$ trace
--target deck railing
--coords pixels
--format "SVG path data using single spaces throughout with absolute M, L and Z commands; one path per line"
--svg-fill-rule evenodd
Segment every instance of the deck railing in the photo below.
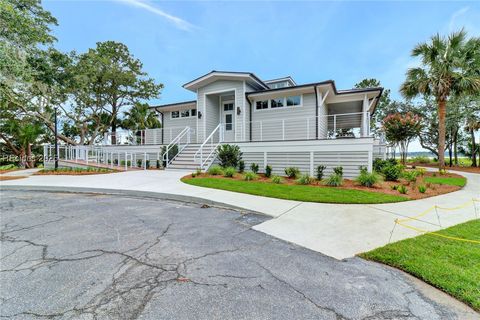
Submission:
M 249 141 L 275 141 L 298 140 L 323 139 L 338 139 L 353 138 L 370 137 L 370 116 L 369 112 L 359 112 L 357 113 L 350 113 L 327 115 L 315 117 L 297 117 L 274 119 L 258 120 L 246 123 L 246 135 L 244 140 Z M 239 130 L 237 136 L 243 136 Z M 251 127 L 251 138 L 249 135 Z M 234 133 L 231 137 L 236 137 Z
M 151 129 L 139 130 L 119 130 L 114 133 L 108 132 L 104 134 L 103 145 L 154 145 L 167 144 L 171 142 L 181 131 L 185 129 L 185 126 L 181 127 L 172 127 Z M 191 134 L 195 134 L 195 130 L 192 128 Z

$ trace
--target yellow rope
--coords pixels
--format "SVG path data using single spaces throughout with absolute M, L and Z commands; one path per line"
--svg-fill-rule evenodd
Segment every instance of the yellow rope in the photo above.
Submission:
M 458 210 L 468 206 L 472 204 L 475 208 L 475 202 L 480 202 L 480 199 L 472 199 L 458 206 L 450 208 L 435 206 L 429 208 L 423 211 L 419 214 L 415 216 L 399 219 L 395 219 L 395 223 L 400 225 L 404 227 L 415 231 L 421 233 L 425 233 L 436 236 L 448 239 L 453 240 L 471 243 L 480 244 L 480 240 L 473 240 L 455 237 L 449 236 L 434 232 L 430 232 L 430 231 L 414 227 L 403 223 L 404 222 L 414 220 L 418 220 L 422 217 L 426 215 L 430 212 L 436 209 L 446 210 L 449 211 Z
M 480 244 L 480 241 L 461 238 L 449 236 L 441 234 L 434 232 L 430 232 L 430 231 L 418 228 L 403 224 L 397 221 L 398 224 L 409 229 L 411 229 L 420 233 L 424 233 L 448 239 L 453 240 L 478 244 Z

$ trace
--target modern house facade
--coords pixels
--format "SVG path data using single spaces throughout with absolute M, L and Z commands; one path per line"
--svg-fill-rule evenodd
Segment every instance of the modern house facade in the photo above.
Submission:
M 347 177 L 357 175 L 361 165 L 370 169 L 373 158 L 384 157 L 385 147 L 380 140 L 374 137 L 370 131 L 370 116 L 374 112 L 383 89 L 377 88 L 338 90 L 332 80 L 299 85 L 290 77 L 263 81 L 252 73 L 240 72 L 213 71 L 182 85 L 197 96 L 195 100 L 152 106 L 158 113 L 163 128 L 147 130 L 141 133 L 139 142 L 136 138 L 136 147 L 148 148 L 148 152 L 163 147 L 173 153 L 167 162 L 167 168 L 188 169 L 202 168 L 207 169 L 215 160 L 215 150 L 218 145 L 226 143 L 239 145 L 243 153 L 243 157 L 247 167 L 254 161 L 263 169 L 267 164 L 272 166 L 274 172 L 281 174 L 285 167 L 296 166 L 303 172 L 313 174 L 317 165 L 327 165 L 327 173 L 337 166 L 342 166 Z M 126 143 L 117 134 L 115 144 Z M 108 134 L 105 139 L 106 145 L 111 144 L 111 139 Z

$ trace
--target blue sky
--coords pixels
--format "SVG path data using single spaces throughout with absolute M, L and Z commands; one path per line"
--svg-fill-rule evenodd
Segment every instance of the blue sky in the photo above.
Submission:
M 212 70 L 251 71 L 264 80 L 290 75 L 300 84 L 331 79 L 335 80 L 339 89 L 352 88 L 355 83 L 366 77 L 379 79 L 385 88 L 391 88 L 393 98 L 399 98 L 398 89 L 403 80 L 406 69 L 416 63 L 409 55 L 414 45 L 427 39 L 436 32 L 445 34 L 463 27 L 472 35 L 480 36 L 480 2 L 297 2 L 172 1 L 122 0 L 98 1 L 48 1 L 43 2 L 44 7 L 52 12 L 60 24 L 53 30 L 58 39 L 57 48 L 65 51 L 74 50 L 83 52 L 99 41 L 113 40 L 125 43 L 134 55 L 140 59 L 149 75 L 165 85 L 161 98 L 151 103 L 167 103 L 195 99 L 193 93 L 183 89 L 181 85 Z

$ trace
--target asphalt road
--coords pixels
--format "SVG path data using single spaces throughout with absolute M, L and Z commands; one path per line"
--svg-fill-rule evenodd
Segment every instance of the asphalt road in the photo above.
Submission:
M 268 217 L 234 211 L 159 200 L 88 194 L 9 191 L 1 191 L 1 254 L 0 291 L 1 317 L 9 319 L 465 319 L 470 316 L 460 313 L 443 295 L 438 299 L 422 290 L 401 272 L 357 258 L 339 261 L 250 229 Z

